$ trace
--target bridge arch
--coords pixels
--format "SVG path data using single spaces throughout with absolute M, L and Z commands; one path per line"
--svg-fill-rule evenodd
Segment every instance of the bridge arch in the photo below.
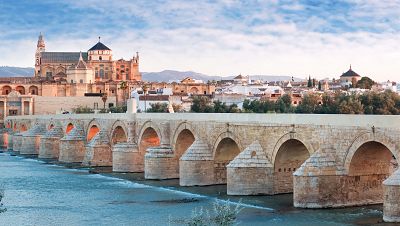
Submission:
M 224 132 L 220 134 L 214 143 L 213 147 L 214 167 L 214 176 L 216 184 L 226 184 L 227 180 L 227 165 L 243 150 L 241 145 L 238 139 L 233 133 L 228 131 L 229 132 Z
M 311 145 L 302 137 L 300 137 L 298 133 L 294 132 L 290 132 L 285 134 L 278 140 L 273 149 L 271 161 L 274 167 L 273 179 L 274 181 L 274 194 L 285 193 L 293 193 L 293 178 L 292 174 L 309 158 L 314 151 Z
M 128 141 L 128 132 L 127 127 L 122 121 L 118 120 L 112 125 L 110 133 L 110 144 L 113 145 L 117 143 L 126 142 Z
M 69 134 L 70 131 L 75 127 L 73 123 L 72 122 L 68 122 L 66 126 L 64 132 L 65 130 L 65 134 Z
M 196 136 L 194 132 L 194 130 L 191 124 L 186 122 L 181 122 L 177 127 L 172 138 L 172 142 L 171 142 L 175 157 L 180 158 L 186 151 L 194 141 Z
M 280 137 L 276 144 L 274 146 L 273 150 L 272 155 L 270 158 L 272 163 L 274 164 L 276 160 L 276 158 L 280 148 L 287 142 L 291 140 L 296 140 L 304 145 L 310 156 L 315 151 L 313 147 L 310 143 L 305 141 L 306 139 L 299 134 L 295 132 L 289 132 Z
M 146 152 L 147 148 L 157 146 L 159 146 L 161 141 L 161 132 L 157 125 L 150 121 L 146 121 L 141 128 L 138 141 L 139 149 L 139 151 L 143 157 Z
M 356 153 L 362 146 L 363 145 L 369 142 L 376 142 L 381 144 L 386 147 L 397 161 L 397 163 L 400 163 L 399 154 L 397 149 L 396 148 L 396 142 L 395 142 L 387 136 L 381 133 L 375 133 L 367 132 L 361 134 L 354 139 L 347 151 L 346 156 L 344 162 L 344 167 L 348 174 L 349 172 L 351 163 L 353 158 Z
M 97 119 L 94 119 L 89 122 L 89 123 L 86 130 L 86 141 L 89 142 L 97 135 L 101 128 L 99 124 L 96 120 Z
M 362 134 L 357 137 L 349 148 L 346 157 L 344 165 L 347 173 L 346 185 L 347 191 L 347 201 L 353 205 L 377 204 L 383 202 L 383 187 L 382 182 L 393 173 L 396 167 L 398 167 L 399 161 L 395 143 L 390 138 L 385 137 L 383 133 L 372 133 L 368 132 Z
M 20 128 L 20 132 L 28 131 L 27 130 L 27 126 L 25 124 L 21 124 Z

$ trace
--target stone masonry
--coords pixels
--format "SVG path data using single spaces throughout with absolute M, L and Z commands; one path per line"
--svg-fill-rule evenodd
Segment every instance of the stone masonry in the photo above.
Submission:
M 84 114 L 74 115 L 10 116 L 5 121 L 8 139 L 8 148 L 16 147 L 22 150 L 37 150 L 37 140 L 44 136 L 48 129 L 41 129 L 40 133 L 37 128 L 49 128 L 57 122 L 61 125 L 64 136 L 59 140 L 59 161 L 101 165 L 112 165 L 115 172 L 144 172 L 146 178 L 153 179 L 179 178 L 180 186 L 199 186 L 226 183 L 228 194 L 243 195 L 294 193 L 294 207 L 317 208 L 337 207 L 384 203 L 385 220 L 398 221 L 395 202 L 399 200 L 395 186 L 390 183 L 397 176 L 398 171 L 391 177 L 399 162 L 400 152 L 400 116 L 354 115 L 263 114 L 196 114 L 131 113 L 127 114 Z M 13 135 L 21 132 L 23 128 L 31 128 L 22 136 L 28 139 L 12 139 Z M 90 142 L 89 136 L 91 128 L 99 128 L 102 139 L 98 133 Z M 57 144 L 46 149 L 57 149 Z M 382 183 L 386 178 L 388 182 Z

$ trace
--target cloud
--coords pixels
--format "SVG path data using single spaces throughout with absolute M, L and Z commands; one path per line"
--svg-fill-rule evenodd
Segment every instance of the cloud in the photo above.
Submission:
M 370 76 L 377 80 L 398 79 L 397 73 L 400 69 L 397 63 L 400 57 L 399 36 L 400 20 L 397 15 L 400 8 L 398 1 L 324 1 L 302 0 L 294 4 L 289 1 L 278 0 L 242 1 L 233 0 L 215 1 L 137 1 L 133 2 L 118 0 L 113 1 L 97 0 L 56 2 L 52 1 L 43 1 L 38 5 L 27 0 L 20 6 L 9 3 L 0 9 L 0 28 L 5 31 L 0 34 L 0 41 L 8 44 L 0 46 L 4 56 L 0 61 L 0 65 L 32 66 L 36 41 L 39 30 L 44 32 L 48 51 L 83 51 L 95 44 L 98 36 L 102 36 L 102 41 L 113 49 L 115 58 L 130 58 L 137 50 L 141 52 L 141 71 L 156 71 L 166 69 L 193 70 L 214 75 L 255 74 L 279 74 L 303 76 L 328 77 L 337 77 L 351 65 L 359 74 Z M 19 11 L 18 19 L 14 16 Z

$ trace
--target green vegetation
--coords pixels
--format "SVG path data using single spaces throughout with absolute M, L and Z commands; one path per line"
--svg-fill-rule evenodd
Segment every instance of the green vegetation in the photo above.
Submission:
M 0 213 L 6 212 L 7 210 L 7 209 L 3 207 L 2 199 L 4 198 L 4 190 L 0 190 Z
M 291 105 L 292 99 L 291 101 L 291 96 L 287 94 L 285 94 L 278 98 L 276 102 L 268 100 L 255 100 L 251 101 L 247 99 L 243 102 L 243 112 L 252 113 L 291 113 L 295 111 L 295 107 Z
M 338 92 L 332 95 L 326 93 L 321 96 L 317 94 L 312 93 L 304 95 L 300 105 L 294 107 L 291 103 L 290 95 L 283 95 L 275 102 L 267 100 L 263 101 L 259 100 L 249 101 L 251 100 L 245 100 L 243 106 L 244 112 L 265 113 L 293 113 L 291 112 L 300 113 L 333 114 L 380 114 L 389 115 L 391 114 L 396 115 L 400 114 L 400 96 L 390 90 L 381 93 L 375 92 L 367 92 L 363 94 L 352 94 L 348 95 L 343 93 Z
M 147 112 L 167 113 L 169 112 L 168 109 L 168 104 L 166 103 L 152 103 L 150 104 L 151 108 L 147 109 Z M 182 112 L 183 110 L 181 105 L 177 104 L 172 104 L 172 108 L 174 109 L 174 112 Z
M 202 207 L 198 209 L 196 207 L 192 212 L 190 218 L 182 221 L 184 225 L 193 226 L 229 226 L 238 224 L 237 220 L 237 216 L 243 209 L 240 202 L 235 205 L 233 205 L 228 202 L 221 202 L 215 201 L 212 208 L 212 212 L 210 215 L 210 211 Z M 173 225 L 172 219 L 169 219 L 169 225 Z
M 363 77 L 357 82 L 356 86 L 357 88 L 366 89 L 371 89 L 372 85 L 376 84 L 375 83 L 373 80 L 368 77 Z
M 77 114 L 85 114 L 94 113 L 93 109 L 90 108 L 86 106 L 78 106 L 78 107 L 73 109 L 73 112 Z
M 168 104 L 166 103 L 152 103 L 150 104 L 151 108 L 147 109 L 147 112 L 168 112 Z
M 191 112 L 204 113 L 237 113 L 241 112 L 241 111 L 236 104 L 228 105 L 225 103 L 218 101 L 211 102 L 211 100 L 206 96 L 199 96 L 193 98 L 193 102 L 191 108 Z
M 115 113 L 125 113 L 127 110 L 127 105 L 123 105 L 125 106 L 110 107 L 108 112 Z

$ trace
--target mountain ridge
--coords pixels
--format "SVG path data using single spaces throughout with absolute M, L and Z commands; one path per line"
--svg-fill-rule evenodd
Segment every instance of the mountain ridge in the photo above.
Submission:
M 206 82 L 209 80 L 230 80 L 237 76 L 222 76 L 208 75 L 192 71 L 163 70 L 159 72 L 142 72 L 142 80 L 150 82 L 165 82 L 181 80 L 188 77 Z M 30 67 L 20 67 L 4 66 L 0 66 L 0 77 L 32 77 L 34 74 L 34 68 Z M 282 75 L 249 75 L 252 80 L 277 81 L 288 81 L 292 79 L 292 76 Z M 295 77 L 293 78 L 296 81 L 303 81 L 305 80 Z

